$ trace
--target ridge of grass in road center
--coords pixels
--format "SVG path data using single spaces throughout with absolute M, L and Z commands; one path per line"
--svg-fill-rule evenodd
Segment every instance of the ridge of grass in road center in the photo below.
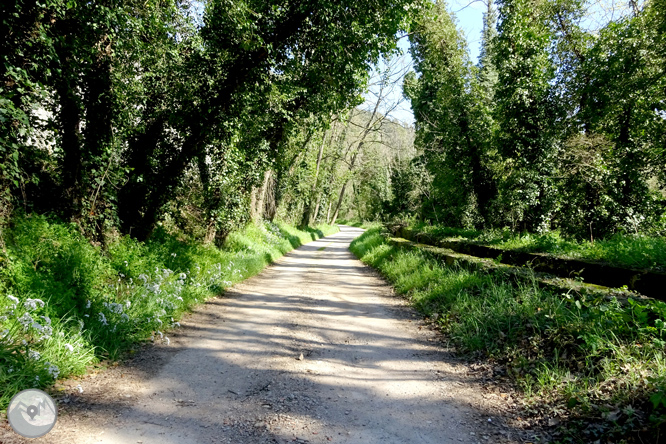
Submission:
M 500 373 L 514 380 L 527 396 L 529 410 L 547 426 L 549 419 L 557 418 L 564 425 L 558 430 L 560 442 L 593 442 L 603 437 L 614 442 L 630 442 L 638 436 L 646 443 L 663 431 L 666 420 L 666 360 L 664 353 L 666 342 L 666 304 L 660 301 L 642 300 L 622 304 L 614 298 L 595 298 L 569 294 L 557 294 L 540 289 L 535 282 L 516 283 L 501 273 L 474 272 L 458 267 L 445 266 L 423 251 L 403 249 L 387 243 L 387 234 L 374 227 L 352 242 L 351 250 L 359 259 L 380 271 L 420 311 L 434 319 L 459 351 L 470 356 L 484 356 L 499 365 Z
M 0 252 L 0 409 L 5 409 L 13 394 L 27 388 L 44 388 L 53 384 L 56 379 L 85 372 L 87 366 L 102 358 L 115 359 L 135 343 L 149 339 L 169 344 L 168 330 L 179 326 L 178 319 L 183 313 L 235 283 L 259 273 L 265 266 L 300 245 L 338 231 L 336 226 L 324 225 L 300 230 L 281 222 L 247 226 L 244 230 L 230 234 L 223 248 L 180 241 L 160 228 L 145 244 L 127 237 L 112 241 L 104 251 L 92 245 L 76 231 L 75 226 L 34 215 L 15 219 L 10 228 L 4 232 L 5 250 Z

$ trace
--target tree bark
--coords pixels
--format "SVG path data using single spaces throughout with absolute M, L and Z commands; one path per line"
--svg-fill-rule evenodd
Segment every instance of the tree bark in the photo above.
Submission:
M 271 170 L 265 170 L 263 181 L 261 187 L 257 190 L 256 199 L 256 206 L 255 213 L 258 219 L 263 219 L 265 212 L 265 198 L 269 180 L 271 176 Z
M 348 179 L 343 185 L 343 186 L 340 192 L 339 196 L 333 216 L 331 223 L 331 224 L 335 224 L 336 219 L 337 219 L 342 202 L 344 198 L 345 191 L 348 183 Z
M 303 216 L 301 223 L 302 226 L 307 226 L 311 223 L 312 204 L 312 200 L 316 191 L 318 180 L 319 171 L 324 149 L 326 138 L 327 133 L 325 131 L 320 147 L 317 158 L 315 175 L 308 200 L 304 211 Z

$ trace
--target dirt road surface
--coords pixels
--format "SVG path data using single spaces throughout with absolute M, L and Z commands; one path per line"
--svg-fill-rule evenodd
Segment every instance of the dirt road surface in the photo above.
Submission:
M 344 226 L 339 233 L 298 248 L 255 277 L 237 285 L 222 296 L 212 300 L 184 319 L 182 328 L 171 334 L 171 344 L 147 347 L 126 363 L 63 384 L 59 403 L 62 415 L 52 433 L 32 442 L 129 444 L 260 443 L 463 443 L 510 442 L 511 433 L 497 414 L 497 402 L 488 401 L 480 385 L 469 376 L 469 368 L 453 359 L 436 334 L 373 271 L 358 261 L 348 250 L 349 244 L 362 230 Z M 0 430 L 0 443 L 22 442 L 5 424 Z M 80 395 L 74 386 L 80 384 L 84 391 Z

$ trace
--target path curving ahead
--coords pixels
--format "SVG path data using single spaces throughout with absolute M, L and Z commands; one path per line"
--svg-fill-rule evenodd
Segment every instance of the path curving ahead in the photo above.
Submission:
M 339 233 L 298 248 L 255 277 L 247 280 L 201 307 L 183 321 L 183 328 L 171 338 L 171 344 L 145 349 L 127 364 L 68 384 L 81 383 L 85 393 L 63 399 L 63 412 L 54 432 L 35 442 L 179 444 L 200 443 L 430 443 L 458 443 L 499 442 L 500 434 L 487 424 L 489 415 L 480 388 L 464 376 L 464 367 L 451 359 L 435 335 L 401 299 L 392 295 L 390 287 L 348 251 L 348 246 L 363 230 L 343 226 Z

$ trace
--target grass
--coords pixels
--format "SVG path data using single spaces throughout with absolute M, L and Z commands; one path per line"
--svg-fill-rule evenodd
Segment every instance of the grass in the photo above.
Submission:
M 378 228 L 383 225 L 381 222 L 364 220 L 363 221 L 355 220 L 347 220 L 343 219 L 337 221 L 338 224 L 367 229 L 374 228 Z
M 436 321 L 458 351 L 469 357 L 489 359 L 527 396 L 529 407 L 535 418 L 559 418 L 564 425 L 557 431 L 560 442 L 638 442 L 655 442 L 660 432 L 663 436 L 666 417 L 666 359 L 664 355 L 666 344 L 666 304 L 658 301 L 631 301 L 625 305 L 614 299 L 593 299 L 570 294 L 557 294 L 540 289 L 534 281 L 516 283 L 500 272 L 490 274 L 445 266 L 424 252 L 404 249 L 391 245 L 379 229 L 370 229 L 352 243 L 351 250 L 364 262 L 379 270 L 418 310 Z
M 22 389 L 50 387 L 58 378 L 84 373 L 89 365 L 103 358 L 115 359 L 135 344 L 149 339 L 168 343 L 168 331 L 179 326 L 178 319 L 183 313 L 235 283 L 258 273 L 269 263 L 302 244 L 337 231 L 337 227 L 323 225 L 301 231 L 284 223 L 249 225 L 242 231 L 230 234 L 223 248 L 182 242 L 160 229 L 145 244 L 126 237 L 118 239 L 104 251 L 86 241 L 77 231 L 75 226 L 35 215 L 15 219 L 3 235 L 7 247 L 0 254 L 0 409 L 5 409 L 12 396 Z
M 422 224 L 412 226 L 414 230 L 432 235 L 436 238 L 454 238 L 510 250 L 545 253 L 572 258 L 602 261 L 618 266 L 643 269 L 652 269 L 658 271 L 666 271 L 666 238 L 662 237 L 642 235 L 617 234 L 610 238 L 593 241 L 578 241 L 565 238 L 555 231 L 542 234 L 524 233 L 515 233 L 509 230 L 488 230 L 484 231 L 460 229 Z

